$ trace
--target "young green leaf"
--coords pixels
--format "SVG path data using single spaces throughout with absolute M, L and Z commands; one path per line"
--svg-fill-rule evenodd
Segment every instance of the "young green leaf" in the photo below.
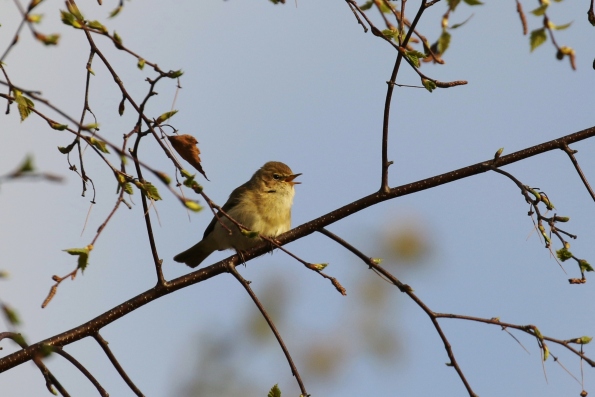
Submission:
M 61 10 L 60 12 L 61 14 L 61 19 L 63 23 L 67 25 L 72 26 L 74 21 L 75 21 L 75 16 L 72 14 L 66 11 Z
M 583 337 L 579 338 L 580 344 L 587 344 L 591 342 L 593 338 L 594 337 L 586 336 L 581 336 Z
M 113 37 L 115 46 L 119 49 L 123 49 L 122 44 L 122 40 L 120 36 L 114 31 Z
M 540 331 L 536 326 L 533 326 L 533 330 L 536 337 L 540 339 L 543 339 L 543 336 Z
M 256 238 L 260 235 L 259 234 L 258 232 L 244 229 L 241 229 L 241 233 L 245 236 L 249 238 Z
M 382 33 L 387 39 L 391 40 L 395 39 L 396 40 L 395 34 L 397 34 L 397 31 L 395 30 L 389 29 L 385 29 L 381 31 Z
M 586 260 L 582 259 L 580 261 L 579 259 L 579 264 L 581 271 L 586 271 L 590 272 L 594 271 L 594 269 Z
M 530 35 L 530 42 L 531 52 L 541 45 L 547 40 L 547 36 L 544 28 L 540 28 L 540 29 L 533 30 Z
M 133 195 L 134 193 L 134 191 L 131 184 L 127 182 L 125 184 L 124 182 L 121 186 L 125 193 L 130 194 L 128 195 Z
M 164 184 L 169 185 L 171 182 L 171 178 L 166 174 L 162 172 L 158 171 L 155 174 Z
M 53 121 L 48 121 L 48 123 L 52 129 L 62 131 L 67 129 L 68 127 L 68 125 L 62 124 L 57 123 Z
M 84 271 L 88 265 L 88 259 L 90 250 L 89 245 L 88 247 L 82 248 L 74 248 L 62 250 L 65 252 L 69 253 L 69 254 L 74 256 L 78 256 L 78 262 L 77 266 L 83 273 Z
M 63 154 L 67 154 L 74 148 L 75 144 L 75 142 L 72 143 L 66 147 L 62 147 L 58 146 L 58 150 Z
M 19 317 L 15 310 L 11 308 L 5 304 L 2 304 L 2 309 L 6 318 L 6 319 L 11 325 L 15 326 L 20 324 L 21 322 Z
M 451 11 L 455 11 L 456 8 L 459 4 L 461 0 L 447 0 L 447 2 L 448 6 Z
M 425 88 L 430 92 L 432 92 L 436 87 L 436 83 L 428 79 L 422 78 L 422 83 Z
M 412 51 L 407 51 L 405 55 L 413 64 L 416 68 L 420 68 L 420 63 L 419 59 L 421 58 L 425 58 L 425 54 L 422 53 L 418 51 L 410 50 Z
M 105 153 L 109 153 L 106 143 L 94 137 L 90 137 L 89 140 L 89 142 L 101 152 Z
M 450 33 L 448 33 L 446 29 L 443 29 L 443 31 L 439 38 L 437 42 L 437 49 L 439 54 L 443 54 L 446 51 L 450 44 L 451 37 Z
M 557 258 L 562 262 L 572 258 L 572 253 L 566 248 L 564 247 L 556 251 Z
M 373 7 L 374 1 L 372 0 L 367 1 L 367 2 L 360 6 L 360 9 L 364 11 L 367 10 L 371 9 L 372 5 Z
M 201 211 L 203 208 L 201 205 L 194 201 L 190 200 L 184 200 L 184 205 L 189 209 L 192 211 L 197 212 Z
M 464 25 L 473 17 L 473 13 L 472 15 L 467 18 L 467 19 L 460 23 L 455 24 L 449 27 L 450 30 L 456 29 L 463 26 Z
M 91 124 L 86 124 L 81 126 L 82 129 L 88 131 L 95 129 L 98 129 L 99 125 L 98 123 L 89 123 Z
M 482 5 L 484 4 L 481 1 L 477 0 L 462 0 L 467 4 L 471 6 Z
M 393 12 L 393 11 L 388 4 L 387 6 L 387 2 L 381 1 L 383 2 L 380 2 L 379 8 L 382 13 L 389 14 Z
M 278 386 L 278 384 L 275 384 L 270 390 L 267 395 L 267 397 L 281 397 L 281 391 Z
M 170 71 L 164 75 L 167 77 L 170 78 L 177 78 L 183 75 L 183 71 L 181 70 L 178 70 L 174 71 Z
M 552 210 L 555 209 L 555 208 L 545 193 L 541 193 L 540 196 L 541 200 L 546 206 L 548 210 Z
M 15 174 L 20 174 L 29 172 L 33 172 L 35 169 L 33 161 L 33 157 L 31 155 L 27 155 L 24 161 L 23 162 L 15 172 Z
M 539 7 L 529 12 L 536 16 L 540 16 L 544 15 L 549 5 L 548 3 L 544 3 Z
M 548 359 L 549 355 L 550 355 L 548 346 L 544 343 L 543 344 L 543 360 L 544 362 Z
M 149 199 L 155 201 L 161 200 L 161 198 L 158 191 L 156 187 L 149 182 L 146 182 L 142 183 L 137 181 L 136 183 L 135 183 L 138 188 L 142 190 Z
M 179 111 L 176 110 L 172 110 L 174 111 L 169 111 L 164 113 L 158 117 L 155 121 L 156 124 L 160 124 L 172 117 Z
M 76 4 L 72 1 L 66 1 L 66 5 L 69 12 L 77 19 L 83 22 L 84 18 L 84 17 L 78 8 Z
M 328 263 L 319 263 L 315 264 L 312 264 L 312 266 L 315 270 L 320 271 L 324 270 L 328 265 Z
M 550 28 L 554 29 L 555 30 L 564 30 L 571 26 L 572 24 L 572 22 L 570 22 L 568 23 L 563 25 L 559 25 L 559 26 L 552 23 L 550 24 Z
M 111 11 L 109 15 L 109 18 L 112 18 L 118 15 L 122 9 L 123 8 L 122 6 L 118 6 L 118 7 Z
M 139 58 L 138 60 L 137 67 L 141 70 L 143 70 L 146 61 L 142 58 Z
M 86 25 L 93 29 L 99 30 L 100 31 L 104 34 L 107 34 L 108 32 L 107 28 L 97 20 L 95 20 L 88 22 Z
M 41 14 L 28 14 L 27 17 L 27 21 L 33 23 L 40 23 L 43 17 L 43 15 Z
M 59 34 L 46 35 L 36 32 L 35 31 L 34 35 L 37 40 L 41 41 L 44 45 L 48 46 L 53 45 L 57 45 L 59 40 L 60 36 Z
M 31 108 L 34 108 L 34 103 L 29 99 L 23 96 L 19 90 L 14 89 L 13 91 L 15 100 L 17 104 L 18 109 L 22 122 L 29 116 L 31 112 Z

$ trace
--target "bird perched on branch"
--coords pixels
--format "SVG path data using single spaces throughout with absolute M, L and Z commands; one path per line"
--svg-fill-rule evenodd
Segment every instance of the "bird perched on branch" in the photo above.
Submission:
M 212 220 L 205 231 L 202 240 L 187 250 L 175 256 L 174 260 L 185 264 L 193 268 L 197 266 L 213 252 L 217 250 L 234 249 L 239 252 L 249 249 L 257 245 L 262 241 L 255 233 L 270 237 L 275 237 L 289 230 L 291 225 L 291 209 L 295 192 L 294 185 L 300 183 L 293 180 L 302 173 L 294 174 L 288 166 L 280 162 L 272 161 L 267 163 L 254 173 L 250 180 L 234 190 L 222 208 L 230 217 L 248 229 L 240 231 L 237 226 L 220 212 Z

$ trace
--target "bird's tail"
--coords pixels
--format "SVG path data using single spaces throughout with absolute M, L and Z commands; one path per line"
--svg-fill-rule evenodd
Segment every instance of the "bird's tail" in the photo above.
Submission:
M 192 268 L 196 267 L 208 257 L 215 249 L 207 245 L 204 240 L 199 242 L 190 248 L 176 255 L 173 259 L 177 262 L 184 263 L 188 266 Z

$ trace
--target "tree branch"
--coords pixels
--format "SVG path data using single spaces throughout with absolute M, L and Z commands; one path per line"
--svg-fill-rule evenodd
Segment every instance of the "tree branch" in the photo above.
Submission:
M 492 170 L 495 165 L 499 167 L 517 162 L 524 159 L 559 148 L 563 144 L 571 144 L 595 136 L 595 126 L 575 133 L 543 143 L 500 157 L 496 163 L 491 159 L 429 178 L 392 188 L 388 193 L 378 192 L 371 194 L 297 227 L 277 237 L 278 244 L 283 245 L 311 234 L 318 230 L 371 206 L 384 201 L 418 192 Z M 42 345 L 63 346 L 74 342 L 97 333 L 100 329 L 142 306 L 160 297 L 226 272 L 229 265 L 236 265 L 240 262 L 237 254 L 207 267 L 169 281 L 163 288 L 152 288 L 146 291 L 81 325 L 32 345 L 0 359 L 0 373 L 30 360 L 41 349 Z M 263 244 L 244 253 L 243 258 L 248 261 L 269 251 L 269 244 Z
M 77 360 L 72 356 L 66 352 L 60 347 L 53 347 L 52 351 L 60 355 L 66 359 L 70 362 L 85 375 L 88 379 L 95 387 L 99 393 L 103 397 L 109 397 L 109 395 L 101 385 L 89 371 Z
M 132 381 L 120 364 L 112 352 L 109 348 L 108 343 L 99 333 L 95 333 L 93 337 L 104 351 L 110 361 L 122 378 L 134 393 L 139 397 L 144 397 L 143 393 L 142 393 Z
M 293 375 L 298 383 L 302 396 L 306 397 L 310 396 L 307 392 L 298 371 L 288 350 L 281 336 L 272 320 L 255 294 L 249 285 L 249 282 L 242 277 L 237 271 L 234 265 L 228 262 L 228 270 L 240 283 L 246 290 L 266 321 L 282 349 L 290 367 Z

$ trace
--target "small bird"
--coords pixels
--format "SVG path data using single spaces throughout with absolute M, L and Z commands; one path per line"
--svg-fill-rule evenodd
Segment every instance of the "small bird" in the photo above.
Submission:
M 295 192 L 294 185 L 300 183 L 293 180 L 302 173 L 294 174 L 288 166 L 281 162 L 269 161 L 253 174 L 250 180 L 234 190 L 222 208 L 228 215 L 251 231 L 270 237 L 275 237 L 289 230 L 291 225 L 291 209 Z M 206 229 L 202 240 L 187 250 L 175 256 L 174 260 L 185 264 L 192 268 L 196 267 L 212 253 L 217 250 L 234 249 L 240 253 L 257 245 L 261 242 L 261 238 L 250 238 L 241 233 L 236 226 L 222 214 L 218 214 L 219 218 L 214 217 Z M 224 228 L 221 223 L 227 226 L 229 230 Z

